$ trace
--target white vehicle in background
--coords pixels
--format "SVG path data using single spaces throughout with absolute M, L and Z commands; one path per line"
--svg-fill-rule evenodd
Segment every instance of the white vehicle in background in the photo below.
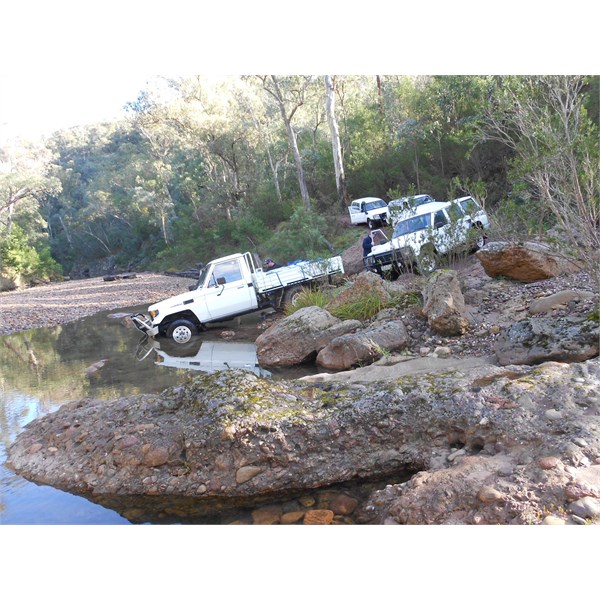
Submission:
M 408 218 L 398 221 L 394 228 L 392 239 L 374 246 L 372 251 L 364 260 L 365 266 L 372 271 L 376 269 L 389 270 L 396 275 L 412 266 L 416 266 L 421 273 L 429 273 L 438 267 L 439 257 L 461 247 L 482 248 L 486 241 L 485 230 L 489 229 L 490 223 L 485 211 L 470 195 L 448 202 L 427 202 L 411 210 Z
M 427 194 L 419 194 L 417 195 L 404 197 L 392 200 L 388 204 L 388 209 L 392 228 L 399 221 L 410 216 L 411 211 L 424 204 L 437 201 L 433 197 Z
M 193 335 L 206 328 L 206 324 L 230 321 L 235 317 L 270 308 L 278 309 L 288 304 L 293 305 L 304 287 L 325 280 L 330 281 L 333 275 L 345 273 L 341 256 L 324 259 L 299 261 L 292 264 L 267 271 L 258 268 L 251 253 L 245 252 L 226 256 L 212 261 L 202 268 L 197 284 L 190 291 L 151 305 L 148 309 L 148 314 L 139 313 L 130 316 L 137 329 L 152 337 L 165 336 L 181 344 L 188 344 Z
M 352 201 L 348 209 L 352 225 L 366 224 L 371 229 L 388 225 L 390 223 L 389 218 L 389 213 L 387 203 L 382 199 L 370 197 L 364 198 Z

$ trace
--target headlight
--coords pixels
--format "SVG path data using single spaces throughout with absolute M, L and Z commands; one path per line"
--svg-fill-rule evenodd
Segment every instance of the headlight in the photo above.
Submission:
M 159 311 L 157 310 L 152 310 L 148 312 L 153 320 L 159 315 Z

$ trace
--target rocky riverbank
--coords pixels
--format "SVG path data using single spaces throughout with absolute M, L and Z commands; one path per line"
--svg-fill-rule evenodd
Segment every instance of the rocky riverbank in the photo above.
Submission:
M 111 403 L 88 401 L 70 405 L 31 424 L 10 449 L 9 460 L 15 470 L 27 478 L 81 494 L 124 513 L 134 521 L 138 503 L 155 514 L 201 515 L 233 507 L 272 506 L 271 510 L 258 509 L 255 522 L 325 522 L 437 524 L 540 523 L 580 524 L 597 522 L 600 514 L 600 365 L 598 357 L 598 290 L 583 272 L 563 273 L 532 282 L 489 276 L 473 256 L 458 268 L 425 278 L 409 274 L 388 284 L 367 273 L 350 280 L 380 286 L 383 294 L 393 289 L 422 294 L 423 303 L 383 311 L 370 323 L 343 323 L 308 308 L 289 318 L 271 317 L 265 325 L 272 325 L 256 341 L 263 363 L 343 360 L 333 371 L 294 382 L 266 382 L 246 373 L 217 373 L 156 396 L 123 398 Z M 373 478 L 387 479 L 388 485 L 363 498 L 315 500 L 316 491 L 332 485 L 369 481 Z M 290 494 L 309 496 L 315 495 L 306 505 L 290 500 Z M 330 507 L 338 501 L 346 507 L 336 514 Z

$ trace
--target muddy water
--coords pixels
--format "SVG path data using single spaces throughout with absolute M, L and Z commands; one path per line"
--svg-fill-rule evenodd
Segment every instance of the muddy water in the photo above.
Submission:
M 114 399 L 125 395 L 160 392 L 168 387 L 182 383 L 200 372 L 224 368 L 245 368 L 265 377 L 290 379 L 318 373 L 313 367 L 271 371 L 263 370 L 257 365 L 254 341 L 263 323 L 258 315 L 252 315 L 217 326 L 202 334 L 194 345 L 184 350 L 166 340 L 152 341 L 133 328 L 127 327 L 128 321 L 119 316 L 123 313 L 138 312 L 146 307 L 128 307 L 119 312 L 104 312 L 63 326 L 37 329 L 0 337 L 0 524 L 112 524 L 144 521 L 143 515 L 136 511 L 136 519 L 130 521 L 121 514 L 79 497 L 50 487 L 33 484 L 18 476 L 5 466 L 7 448 L 27 423 L 59 408 L 62 404 L 83 398 Z M 211 522 L 247 522 L 247 515 L 225 514 Z

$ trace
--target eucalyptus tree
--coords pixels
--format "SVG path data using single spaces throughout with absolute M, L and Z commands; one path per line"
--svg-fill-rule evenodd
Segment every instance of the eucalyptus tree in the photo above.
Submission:
M 170 190 L 173 174 L 171 162 L 171 157 L 175 151 L 178 143 L 178 136 L 177 129 L 170 120 L 168 114 L 170 110 L 169 103 L 161 98 L 162 88 L 142 90 L 136 100 L 127 104 L 127 111 L 130 116 L 132 126 L 135 130 L 139 131 L 146 141 L 149 157 L 145 167 L 150 171 L 144 178 L 140 178 L 139 183 L 134 192 L 137 201 L 143 204 L 152 204 L 161 229 L 164 244 L 168 245 L 172 242 L 170 232 L 169 223 L 174 214 L 174 201 Z
M 29 142 L 13 141 L 4 144 L 0 149 L 0 234 L 9 236 L 14 220 L 19 213 L 27 213 L 30 217 L 36 213 L 40 205 L 49 195 L 57 193 L 60 189 L 60 181 L 50 172 L 51 154 L 45 147 Z M 35 232 L 36 227 L 30 227 L 31 233 Z
M 329 75 L 324 75 L 324 82 L 326 93 L 326 112 L 330 130 L 332 150 L 339 205 L 341 210 L 344 210 L 348 203 L 346 183 L 343 160 L 343 155 L 338 123 L 336 115 L 335 104 L 335 84 L 336 78 Z
M 272 75 L 258 75 L 257 77 L 261 82 L 265 92 L 275 103 L 278 108 L 286 130 L 290 147 L 293 155 L 301 197 L 305 208 L 310 209 L 310 199 L 298 144 L 298 135 L 292 122 L 298 110 L 305 104 L 307 97 L 307 91 L 313 80 L 313 76 L 297 76 L 283 77 Z
M 598 174 L 600 155 L 598 144 L 598 123 L 589 118 L 585 106 L 587 100 L 585 90 L 591 79 L 583 76 L 562 75 L 552 76 L 504 77 L 494 102 L 486 112 L 480 131 L 482 138 L 500 141 L 514 151 L 515 159 L 512 164 L 513 174 L 527 184 L 539 201 L 538 207 L 550 211 L 567 242 L 562 248 L 585 265 L 589 271 L 599 277 L 597 269 L 600 245 L 600 194 Z

